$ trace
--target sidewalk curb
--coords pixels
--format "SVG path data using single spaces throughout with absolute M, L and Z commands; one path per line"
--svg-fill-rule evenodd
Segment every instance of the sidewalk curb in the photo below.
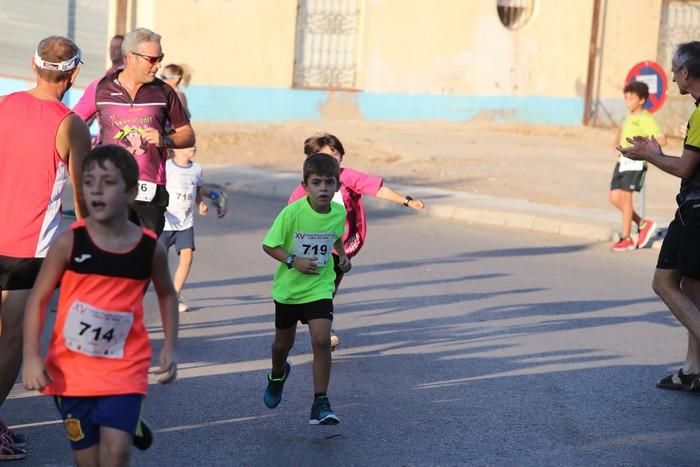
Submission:
M 523 199 L 499 197 L 392 183 L 391 186 L 401 192 L 426 201 L 426 208 L 416 214 L 443 219 L 465 222 L 475 224 L 506 227 L 597 241 L 612 241 L 618 234 L 619 216 L 614 212 L 588 208 L 574 208 L 534 203 Z M 300 175 L 292 173 L 275 172 L 246 167 L 216 166 L 206 166 L 205 171 L 205 180 L 225 186 L 229 192 L 287 199 L 300 180 Z M 368 207 L 381 210 L 406 211 L 404 206 L 367 196 L 363 198 Z M 656 240 L 653 247 L 657 249 Z

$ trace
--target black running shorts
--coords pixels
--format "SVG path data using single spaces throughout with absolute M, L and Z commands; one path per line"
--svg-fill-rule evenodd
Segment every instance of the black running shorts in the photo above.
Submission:
M 657 263 L 657 268 L 679 270 L 684 277 L 700 280 L 700 200 L 688 201 L 677 210 L 673 220 L 669 226 L 660 251 Z
M 165 225 L 165 214 L 169 201 L 169 195 L 164 185 L 157 185 L 156 194 L 153 200 L 149 202 L 135 201 L 129 209 L 129 219 L 130 221 L 155 232 L 158 236 L 162 233 Z
M 324 299 L 302 304 L 283 304 L 275 301 L 275 327 L 278 329 L 288 329 L 295 326 L 299 320 L 304 324 L 308 324 L 308 321 L 315 319 L 324 319 L 333 320 L 333 303 L 331 299 Z
M 20 258 L 4 256 L 0 256 L 0 290 L 27 290 L 32 288 L 37 277 L 44 258 Z
M 619 169 L 619 161 L 614 168 L 610 185 L 610 191 L 617 189 L 630 192 L 634 191 L 639 192 L 643 185 L 646 173 L 646 169 L 639 171 L 630 171 L 620 172 Z

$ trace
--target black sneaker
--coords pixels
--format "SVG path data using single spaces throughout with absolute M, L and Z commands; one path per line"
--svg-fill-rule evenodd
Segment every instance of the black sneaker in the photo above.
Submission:
M 341 420 L 336 416 L 332 410 L 327 396 L 323 396 L 314 400 L 311 410 L 309 424 L 316 425 L 337 425 Z
M 138 423 L 136 432 L 133 438 L 132 444 L 140 450 L 144 451 L 148 449 L 153 443 L 153 435 L 151 430 L 143 418 L 141 418 Z
M 25 459 L 27 456 L 27 451 L 14 445 L 10 443 L 8 439 L 4 437 L 0 437 L 0 461 Z
M 12 430 L 6 425 L 4 421 L 0 420 L 0 438 L 3 438 L 11 444 L 16 447 L 21 448 L 25 448 L 27 444 L 27 439 L 25 435 L 17 433 Z
M 264 392 L 264 403 L 268 408 L 272 409 L 278 406 L 282 398 L 283 388 L 291 369 L 291 365 L 287 362 L 285 362 L 285 370 L 284 375 L 280 378 L 273 378 L 271 373 L 267 374 L 268 384 Z

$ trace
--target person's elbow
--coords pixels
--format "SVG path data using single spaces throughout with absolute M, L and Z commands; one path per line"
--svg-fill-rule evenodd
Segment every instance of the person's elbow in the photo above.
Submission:
M 683 179 L 687 179 L 693 176 L 697 168 L 697 164 L 680 163 L 677 167 L 676 173 L 675 175 Z
M 195 134 L 192 128 L 193 127 L 188 126 L 185 132 L 185 139 L 184 146 L 187 147 L 194 147 L 196 143 L 196 139 Z

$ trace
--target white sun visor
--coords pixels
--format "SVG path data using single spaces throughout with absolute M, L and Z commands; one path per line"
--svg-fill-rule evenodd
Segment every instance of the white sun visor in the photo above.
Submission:
M 83 63 L 81 59 L 81 53 L 79 49 L 75 56 L 68 60 L 57 63 L 49 62 L 42 59 L 39 55 L 37 50 L 34 56 L 34 62 L 36 66 L 43 69 L 59 71 L 70 71 L 76 68 L 79 64 Z

